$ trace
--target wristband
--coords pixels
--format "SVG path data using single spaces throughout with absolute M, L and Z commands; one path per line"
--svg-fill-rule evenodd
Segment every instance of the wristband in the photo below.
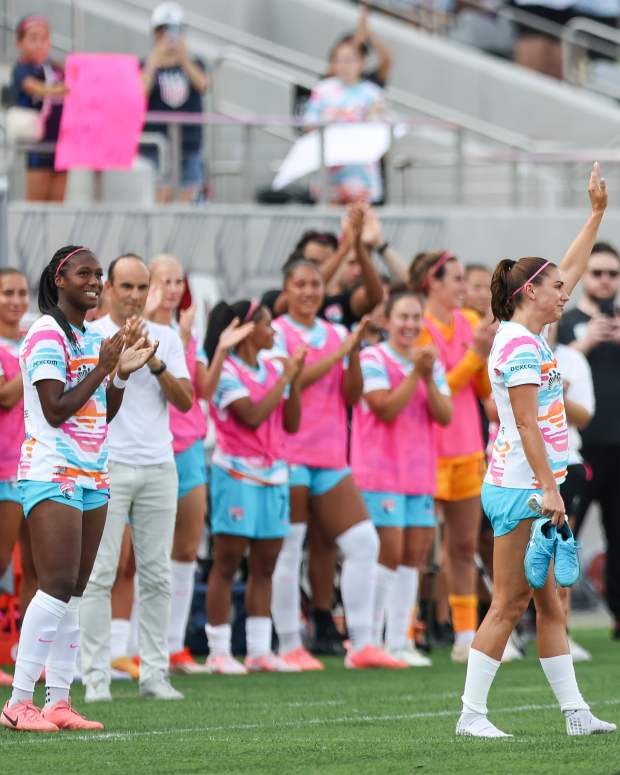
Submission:
M 160 367 L 156 370 L 152 370 L 151 368 L 151 372 L 155 377 L 159 376 L 167 369 L 167 365 L 164 361 L 160 361 Z
M 385 241 L 384 243 L 377 247 L 377 253 L 382 256 L 386 250 L 389 246 L 389 242 Z
M 127 384 L 128 380 L 125 380 L 119 377 L 116 373 L 112 381 L 113 386 L 120 390 L 124 390 Z

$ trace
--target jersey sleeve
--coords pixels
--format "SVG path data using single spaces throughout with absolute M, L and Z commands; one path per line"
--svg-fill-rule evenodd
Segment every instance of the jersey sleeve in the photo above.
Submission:
M 234 369 L 230 364 L 224 363 L 221 374 L 215 394 L 212 400 L 217 409 L 224 409 L 235 401 L 245 397 L 249 397 L 249 391 L 246 386 L 242 383 Z
M 310 123 L 320 121 L 322 115 L 323 103 L 321 87 L 319 83 L 312 91 L 305 107 L 304 115 L 304 119 Z
M 592 416 L 595 410 L 595 397 L 591 369 L 587 359 L 579 352 L 575 350 L 573 354 L 573 362 L 570 374 L 567 377 L 569 384 L 567 395 L 568 399 L 580 405 Z
M 166 359 L 166 364 L 170 373 L 176 378 L 181 379 L 190 379 L 184 350 L 182 342 L 179 336 L 173 331 L 169 331 L 170 336 L 169 349 Z
M 436 360 L 433 369 L 433 379 L 440 393 L 447 396 L 451 396 L 451 391 L 447 379 L 445 368 L 439 360 Z
M 360 362 L 363 380 L 363 390 L 364 394 L 380 390 L 389 390 L 391 386 L 388 373 L 384 363 L 379 354 L 370 350 L 364 350 L 360 356 Z
M 541 364 L 542 360 L 539 348 L 535 340 L 527 336 L 518 336 L 507 341 L 499 350 L 493 366 L 495 374 L 499 376 L 507 388 L 530 384 L 540 386 L 542 382 Z
M 42 328 L 32 333 L 24 347 L 23 358 L 29 381 L 33 384 L 39 381 L 49 379 L 66 383 L 67 360 L 64 340 L 61 333 L 51 328 Z

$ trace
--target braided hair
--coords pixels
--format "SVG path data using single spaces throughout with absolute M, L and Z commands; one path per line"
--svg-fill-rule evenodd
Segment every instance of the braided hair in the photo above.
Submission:
M 58 324 L 69 340 L 72 349 L 79 352 L 80 348 L 73 328 L 58 305 L 58 289 L 55 281 L 57 274 L 62 276 L 66 270 L 65 261 L 71 253 L 84 251 L 91 254 L 89 249 L 74 245 L 68 245 L 57 250 L 43 270 L 41 275 L 38 293 L 38 306 L 41 314 L 51 316 Z

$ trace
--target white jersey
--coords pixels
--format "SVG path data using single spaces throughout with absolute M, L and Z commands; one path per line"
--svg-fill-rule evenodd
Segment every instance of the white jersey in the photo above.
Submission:
M 560 371 L 568 386 L 566 397 L 570 400 L 580 405 L 593 417 L 595 407 L 595 397 L 590 366 L 585 356 L 574 348 L 562 344 L 556 346 L 555 353 Z M 568 465 L 581 464 L 583 460 L 580 451 L 582 442 L 580 433 L 575 426 L 569 424 L 569 448 Z

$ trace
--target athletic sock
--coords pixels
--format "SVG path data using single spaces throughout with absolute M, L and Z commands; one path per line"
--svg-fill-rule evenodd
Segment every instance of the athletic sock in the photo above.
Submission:
M 224 656 L 231 655 L 231 639 L 232 629 L 230 624 L 218 625 L 213 626 L 206 623 L 205 630 L 209 647 L 209 656 Z
M 13 692 L 8 706 L 11 706 L 23 701 L 31 701 L 34 693 L 34 687 L 45 665 L 51 647 L 54 642 L 59 625 L 67 610 L 68 604 L 43 592 L 38 590 L 29 605 L 23 619 L 13 680 Z
M 462 713 L 487 715 L 487 700 L 489 691 L 501 662 L 490 657 L 482 652 L 472 648 L 469 652 L 464 692 L 462 696 L 463 708 Z
M 454 595 L 450 594 L 448 598 L 451 611 L 452 624 L 455 635 L 455 643 L 459 645 L 469 645 L 473 640 L 477 626 L 477 617 L 478 599 L 476 595 Z
M 131 626 L 130 620 L 122 619 L 112 619 L 111 624 L 110 653 L 110 657 L 112 662 L 121 657 L 125 657 L 129 656 L 129 642 Z
M 300 628 L 300 612 L 301 600 L 299 582 L 303 545 L 307 527 L 303 524 L 291 524 L 289 533 L 284 539 L 276 564 L 272 578 L 272 601 L 271 605 L 273 621 L 279 640 L 279 653 L 287 653 L 302 647 Z
M 271 652 L 271 646 L 272 624 L 270 617 L 263 617 L 253 616 L 246 618 L 246 638 L 247 656 L 251 658 L 257 658 L 265 656 Z
M 565 713 L 583 709 L 589 709 L 579 690 L 576 679 L 573 661 L 570 654 L 546 658 L 540 658 L 540 664 L 560 706 L 561 711 Z
M 193 562 L 180 562 L 171 560 L 171 611 L 168 635 L 169 654 L 173 654 L 183 650 L 185 643 L 185 637 L 191 606 L 194 587 L 195 569 L 197 565 Z
M 410 622 L 417 598 L 419 575 L 419 569 L 401 565 L 397 568 L 395 582 L 392 589 L 387 608 L 386 637 L 386 643 L 389 650 L 396 650 L 404 648 L 409 642 L 408 633 Z
M 75 673 L 78 653 L 80 628 L 79 623 L 79 607 L 82 597 L 72 597 L 67 605 L 66 613 L 58 625 L 54 641 L 49 651 L 45 665 L 46 681 L 46 706 L 51 706 L 60 701 L 69 702 L 70 689 Z
M 347 626 L 353 651 L 357 651 L 373 643 L 372 627 L 376 580 L 377 559 L 379 548 L 379 540 L 375 529 L 369 519 L 356 524 L 337 537 L 336 541 L 344 556 L 341 575 L 341 593 Z
M 386 614 L 393 591 L 394 584 L 396 580 L 396 571 L 381 564 L 377 564 L 376 583 L 374 599 L 373 618 L 373 642 L 378 645 L 382 643 L 384 627 L 386 619 Z

